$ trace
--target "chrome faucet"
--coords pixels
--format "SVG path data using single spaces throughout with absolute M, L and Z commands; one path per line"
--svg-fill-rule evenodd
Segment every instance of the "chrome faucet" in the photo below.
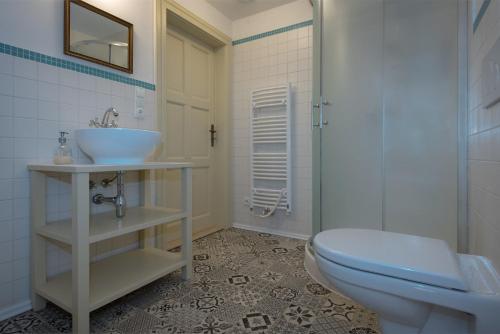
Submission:
M 113 203 L 115 207 L 116 213 L 116 218 L 121 218 L 125 216 L 126 210 L 126 203 L 124 181 L 124 171 L 118 171 L 116 175 L 117 187 L 117 195 L 113 197 L 106 197 L 102 194 L 98 194 L 94 195 L 92 199 L 93 203 L 98 204 L 102 204 L 106 202 L 109 203 Z
M 111 114 L 113 117 L 117 117 L 120 115 L 114 107 L 110 107 L 112 108 L 107 109 L 104 114 L 101 121 L 100 122 L 98 117 L 97 117 L 89 122 L 89 126 L 91 127 L 102 128 L 117 128 L 118 126 L 116 120 L 109 120 Z

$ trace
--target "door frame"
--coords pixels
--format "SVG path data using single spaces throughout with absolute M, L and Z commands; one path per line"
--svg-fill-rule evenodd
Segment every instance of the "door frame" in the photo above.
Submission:
M 312 89 L 311 114 L 312 140 L 312 218 L 312 234 L 311 241 L 317 233 L 322 232 L 321 197 L 321 129 L 313 124 L 319 124 L 320 120 L 319 113 L 319 109 L 314 107 L 315 103 L 319 103 L 322 93 L 321 88 L 322 74 L 321 70 L 322 56 L 322 26 L 323 22 L 322 17 L 322 0 L 312 0 L 313 10 L 313 68 Z
M 155 9 L 156 48 L 155 52 L 156 60 L 156 81 L 157 99 L 156 97 L 158 129 L 161 133 L 162 140 L 165 140 L 166 128 L 165 124 L 166 118 L 166 83 L 167 79 L 166 66 L 166 55 L 168 51 L 167 38 L 167 25 L 171 25 L 191 35 L 212 47 L 214 51 L 214 117 L 217 128 L 217 148 L 214 152 L 214 178 L 213 196 L 218 199 L 213 208 L 214 219 L 226 228 L 230 226 L 231 209 L 230 202 L 230 166 L 229 162 L 230 152 L 230 102 L 231 90 L 230 85 L 232 57 L 232 39 L 208 23 L 172 0 L 156 0 Z M 163 146 L 157 153 L 157 158 L 161 161 L 166 160 L 166 152 Z M 159 199 L 164 198 L 165 189 L 158 189 Z

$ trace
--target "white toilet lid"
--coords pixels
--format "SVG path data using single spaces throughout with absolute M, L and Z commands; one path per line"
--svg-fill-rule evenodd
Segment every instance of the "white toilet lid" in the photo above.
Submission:
M 331 261 L 348 267 L 394 277 L 452 289 L 467 291 L 468 287 L 460 270 L 456 253 L 451 250 L 446 242 L 442 240 L 383 231 L 360 229 L 333 229 L 321 232 L 314 238 L 313 245 L 317 253 Z

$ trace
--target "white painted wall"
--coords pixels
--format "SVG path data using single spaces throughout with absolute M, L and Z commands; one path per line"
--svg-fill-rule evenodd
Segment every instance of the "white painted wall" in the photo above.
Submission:
M 204 20 L 208 23 L 224 33 L 228 36 L 232 37 L 232 21 L 224 15 L 214 7 L 207 2 L 203 0 L 173 0 Z
M 297 0 L 297 1 L 284 5 L 250 16 L 233 21 L 232 26 L 232 34 L 233 40 L 236 40 L 254 35 L 270 31 L 275 29 L 310 20 L 312 19 L 312 7 L 308 0 Z
M 68 56 L 63 55 L 64 0 L 1 0 L 0 5 L 0 42 L 9 44 L 56 57 L 62 58 L 112 71 L 110 68 L 104 67 Z M 134 25 L 134 72 L 131 77 L 151 83 L 155 83 L 154 54 L 154 0 L 86 0 L 91 4 L 126 20 Z M 129 75 L 123 72 L 115 71 L 120 74 Z
M 472 23 L 469 23 L 470 30 L 469 35 L 469 166 L 469 245 L 471 253 L 489 257 L 493 262 L 498 270 L 500 270 L 500 145 L 500 102 L 488 109 L 484 108 L 481 101 L 481 64 L 484 57 L 500 36 L 500 1 L 492 1 L 476 32 L 472 34 Z

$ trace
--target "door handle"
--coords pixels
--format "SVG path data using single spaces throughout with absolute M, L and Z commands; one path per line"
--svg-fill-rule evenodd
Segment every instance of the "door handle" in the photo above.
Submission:
M 211 124 L 209 132 L 210 133 L 210 137 L 211 147 L 214 147 L 215 142 L 216 138 L 216 133 L 217 131 L 215 129 L 215 125 L 213 124 Z

